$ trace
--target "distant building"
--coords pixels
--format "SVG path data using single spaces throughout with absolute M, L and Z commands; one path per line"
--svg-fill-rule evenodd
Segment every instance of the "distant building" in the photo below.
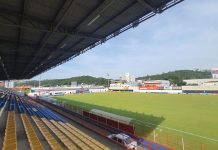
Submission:
M 78 82 L 75 81 L 71 82 L 71 87 L 77 87 L 77 83 Z
M 126 83 L 116 82 L 112 83 L 111 82 L 109 89 L 112 90 L 116 90 L 114 91 L 121 90 L 129 90 L 129 87 L 130 85 Z
M 0 87 L 4 87 L 4 82 L 2 81 L 0 81 Z
M 211 87 L 211 85 L 205 86 L 201 85 L 203 86 L 182 86 L 182 89 L 183 93 L 198 93 L 213 94 L 218 94 L 218 86 L 214 85 L 216 86 L 212 85 Z
M 14 88 L 14 81 L 10 81 L 9 80 L 5 81 L 4 86 L 5 84 L 5 88 Z
M 218 79 L 218 68 L 214 68 L 211 70 L 212 76 L 213 79 Z
M 131 82 L 135 82 L 135 77 L 134 76 L 130 76 L 130 74 L 129 73 L 125 73 L 125 74 L 122 78 L 121 76 L 121 80 L 128 82 L 127 83 Z
M 214 86 L 218 85 L 218 68 L 213 68 L 212 70 L 211 68 L 211 72 L 212 78 L 210 79 L 191 79 L 183 80 L 189 87 L 190 85 L 197 86 Z
M 210 79 L 195 79 L 183 80 L 187 85 L 182 87 L 183 92 L 186 93 L 204 93 L 208 94 L 211 93 L 218 94 L 218 68 L 214 68 L 212 69 L 211 70 L 212 78 Z
M 111 84 L 110 85 L 109 90 L 118 91 L 133 91 L 133 89 L 137 89 L 138 87 L 138 81 L 137 83 L 134 76 L 130 76 L 130 74 L 129 73 L 125 73 L 125 75 L 121 77 L 117 80 L 111 80 Z
M 218 78 L 216 79 L 192 79 L 184 80 L 182 81 L 186 82 L 187 85 L 201 86 L 204 85 L 218 85 Z
M 139 90 L 158 90 L 169 89 L 170 85 L 170 82 L 167 80 L 146 80 L 148 81 L 143 81 L 142 86 L 139 87 Z

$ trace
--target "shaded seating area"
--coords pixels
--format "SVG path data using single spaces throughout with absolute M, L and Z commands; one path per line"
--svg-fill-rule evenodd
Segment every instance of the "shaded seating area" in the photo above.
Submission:
M 3 146 L 3 148 L 1 149 L 6 150 L 16 150 L 17 148 L 17 143 L 16 126 L 15 114 L 14 107 L 15 109 L 14 102 L 15 101 L 8 99 L 7 98 L 9 97 L 4 97 L 4 99 L 1 103 L 1 106 L 5 107 L 6 99 L 10 102 L 9 107 L 9 109 L 7 113 L 8 113 L 7 116 L 7 121 L 6 126 L 4 139 Z
M 23 123 L 28 139 L 31 149 L 43 150 L 43 147 L 36 134 L 31 124 L 29 119 L 26 114 L 21 114 L 21 116 Z
M 26 148 L 28 147 L 33 150 L 43 150 L 48 148 L 54 150 L 60 150 L 64 149 L 75 150 L 108 150 L 109 148 L 78 129 L 68 122 L 66 119 L 47 108 L 41 105 L 29 100 L 24 97 L 16 95 L 12 93 L 8 93 L 0 97 L 0 112 L 4 113 L 5 118 L 7 121 L 5 127 L 5 132 L 2 147 L 3 150 L 15 150 L 20 149 L 18 142 L 24 139 L 28 145 Z M 17 128 L 23 128 L 22 131 L 22 135 L 17 135 L 21 130 Z M 20 121 L 21 124 L 16 126 L 16 123 Z

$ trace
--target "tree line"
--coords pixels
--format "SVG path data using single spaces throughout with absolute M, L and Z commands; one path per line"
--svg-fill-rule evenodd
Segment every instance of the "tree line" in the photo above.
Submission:
M 92 84 L 100 86 L 107 86 L 108 82 L 108 79 L 102 78 L 98 78 L 90 76 L 77 76 L 79 77 L 74 77 L 63 79 L 55 79 L 47 80 L 43 80 L 40 82 L 40 86 L 49 87 L 56 86 L 71 85 L 72 82 L 77 82 L 77 84 L 86 84 L 90 85 Z M 17 82 L 15 83 L 17 87 L 18 86 L 26 85 L 29 86 L 38 87 L 39 85 L 39 81 L 37 80 L 29 80 L 31 81 Z
M 208 70 L 176 70 L 178 71 L 173 71 L 165 73 L 154 75 L 147 75 L 142 77 L 138 77 L 137 80 L 169 80 L 171 84 L 180 86 L 186 84 L 186 83 L 182 81 L 185 79 L 195 79 L 212 78 L 211 72 Z M 41 86 L 49 87 L 54 86 L 60 86 L 67 85 L 71 85 L 71 82 L 77 82 L 77 84 L 92 84 L 100 86 L 107 86 L 108 84 L 108 79 L 104 78 L 98 78 L 90 76 L 77 76 L 79 77 L 75 77 L 63 79 L 57 79 L 45 80 L 41 81 Z M 26 85 L 38 87 L 39 85 L 39 81 L 35 80 L 31 80 L 29 81 L 15 82 L 15 85 L 18 86 Z
M 201 79 L 212 78 L 211 72 L 208 70 L 201 70 L 195 69 L 197 70 L 182 70 L 172 71 L 165 73 L 154 75 L 149 75 L 136 78 L 139 80 L 169 80 L 171 84 L 181 86 L 187 84 L 182 80 L 189 79 Z

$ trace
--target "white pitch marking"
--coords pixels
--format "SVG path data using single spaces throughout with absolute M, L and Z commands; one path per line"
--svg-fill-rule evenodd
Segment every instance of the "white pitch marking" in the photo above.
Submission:
M 179 130 L 177 129 L 164 126 L 158 125 L 151 123 L 147 122 L 143 122 L 138 120 L 136 120 L 144 124 L 145 123 L 155 126 L 156 126 L 170 130 L 171 130 L 183 133 L 194 136 L 198 137 L 212 141 L 218 142 L 218 139 L 215 139 L 203 136 L 189 132 L 181 130 Z

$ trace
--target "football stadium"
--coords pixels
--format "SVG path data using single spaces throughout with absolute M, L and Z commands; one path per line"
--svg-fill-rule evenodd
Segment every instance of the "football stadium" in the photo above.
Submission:
M 101 45 L 111 39 L 132 28 L 136 28 L 139 24 L 159 15 L 160 19 L 162 14 L 184 1 L 183 0 L 69 0 L 0 0 L 0 149 L 7 150 L 111 150 L 218 150 L 218 69 L 214 68 L 208 71 L 193 71 L 203 75 L 199 78 L 188 78 L 172 80 L 164 77 L 160 79 L 150 79 L 136 78 L 127 73 L 119 79 L 110 80 L 107 72 L 108 79 L 101 78 L 99 82 L 105 82 L 104 86 L 90 82 L 84 83 L 85 79 L 90 81 L 95 79 L 85 76 L 79 82 L 72 80 L 58 80 L 51 84 L 46 81 L 29 81 L 35 77 L 77 57 L 89 50 Z M 59 82 L 68 83 L 59 86 Z M 27 82 L 32 82 L 28 86 Z
M 217 132 L 218 130 L 216 125 L 218 121 L 213 119 L 216 118 L 218 105 L 217 96 L 213 95 L 201 95 L 167 94 L 141 93 L 110 92 L 108 93 L 97 93 L 77 95 L 68 95 L 54 98 L 67 107 L 72 107 L 71 109 L 75 111 L 79 109 L 85 110 L 91 113 L 96 109 L 131 118 L 130 124 L 134 125 L 135 134 L 150 141 L 154 141 L 175 149 L 181 149 L 182 143 L 182 138 L 184 141 L 185 149 L 216 149 L 217 145 Z M 208 123 L 211 123 L 210 129 L 205 130 L 205 127 L 209 127 Z

